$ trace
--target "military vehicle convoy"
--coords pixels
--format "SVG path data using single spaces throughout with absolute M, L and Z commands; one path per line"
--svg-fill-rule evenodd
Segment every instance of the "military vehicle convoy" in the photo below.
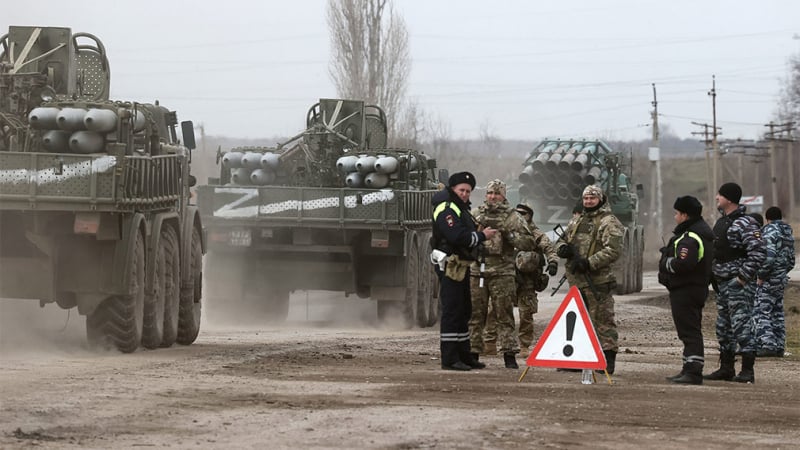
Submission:
M 580 205 L 583 187 L 593 184 L 600 185 L 604 189 L 613 212 L 625 227 L 622 255 L 616 264 L 617 293 L 622 294 L 641 291 L 642 287 L 644 240 L 644 230 L 638 219 L 638 204 L 642 188 L 640 184 L 633 190 L 629 174 L 631 170 L 630 160 L 620 153 L 613 150 L 602 140 L 571 139 L 547 140 L 541 142 L 528 154 L 519 177 L 520 186 L 519 193 L 522 200 L 532 205 L 535 212 L 534 220 L 541 229 L 547 231 L 560 224 L 565 226 L 571 220 L 573 207 Z
M 0 39 L 0 298 L 38 299 L 41 305 L 54 302 L 63 309 L 76 308 L 85 317 L 89 344 L 132 352 L 140 346 L 152 348 L 194 343 L 200 328 L 203 239 L 200 217 L 195 206 L 190 203 L 190 164 L 194 138 L 192 122 L 181 123 L 183 143 L 177 138 L 177 114 L 158 104 L 109 100 L 110 68 L 104 46 L 93 34 L 71 32 L 70 28 L 13 26 Z
M 432 209 L 431 199 L 442 175 L 435 174 L 436 161 L 415 150 L 387 148 L 387 120 L 382 109 L 353 100 L 323 99 L 308 109 L 305 131 L 274 147 L 241 147 L 217 152 L 220 175 L 197 189 L 199 207 L 208 236 L 206 303 L 210 311 L 243 310 L 255 321 L 283 321 L 287 317 L 290 292 L 297 290 L 330 290 L 376 300 L 379 320 L 401 319 L 404 326 L 430 326 L 438 320 L 438 304 L 435 300 L 434 276 L 429 263 Z

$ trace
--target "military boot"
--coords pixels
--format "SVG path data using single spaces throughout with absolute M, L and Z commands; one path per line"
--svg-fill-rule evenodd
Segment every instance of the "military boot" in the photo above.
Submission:
M 715 371 L 707 375 L 702 376 L 704 380 L 717 380 L 732 381 L 735 375 L 735 367 L 734 369 L 735 355 L 731 352 L 722 352 L 720 355 L 720 367 Z
M 702 370 L 703 366 L 701 363 L 695 362 L 684 364 L 682 372 L 676 377 L 672 377 L 670 381 L 677 384 L 682 384 L 701 385 L 703 380 Z
M 754 366 L 756 355 L 752 351 L 747 353 L 742 353 L 742 369 L 739 374 L 733 377 L 733 381 L 744 383 L 748 383 L 752 384 L 755 382 L 754 375 Z
M 512 352 L 506 352 L 505 354 L 504 352 L 504 357 L 505 367 L 511 369 L 518 369 L 519 367 L 517 363 L 515 358 L 515 354 Z
M 479 355 L 479 354 L 474 352 L 470 353 L 471 358 L 465 363 L 474 369 L 482 369 L 486 367 L 487 366 L 483 363 L 479 362 Z
M 603 350 L 604 355 L 606 360 L 606 371 L 609 375 L 613 375 L 615 371 L 615 364 L 617 352 L 612 350 Z M 599 370 L 595 372 L 603 373 Z

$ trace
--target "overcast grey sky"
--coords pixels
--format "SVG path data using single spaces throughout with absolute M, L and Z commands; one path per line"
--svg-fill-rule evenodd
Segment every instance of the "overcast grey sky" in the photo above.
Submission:
M 453 138 L 477 138 L 482 123 L 488 123 L 492 133 L 507 140 L 574 136 L 619 139 L 649 139 L 652 83 L 657 83 L 660 123 L 684 138 L 701 129 L 690 122 L 712 123 L 712 104 L 708 92 L 715 74 L 717 90 L 717 120 L 725 138 L 755 138 L 772 117 L 789 57 L 800 52 L 800 2 L 795 0 L 725 1 L 679 0 L 563 0 L 559 2 L 462 0 L 458 1 L 395 1 L 396 11 L 405 17 L 410 36 L 412 68 L 408 94 L 426 111 L 451 124 Z M 306 110 L 320 98 L 337 96 L 328 72 L 330 54 L 324 0 L 246 1 L 156 1 L 40 0 L 15 3 L 0 16 L 0 30 L 7 31 L 9 25 L 64 26 L 98 36 L 106 46 L 112 67 L 112 98 L 151 102 L 156 99 L 179 114 L 180 119 L 203 123 L 208 134 L 238 137 L 267 137 L 293 134 L 303 129 Z

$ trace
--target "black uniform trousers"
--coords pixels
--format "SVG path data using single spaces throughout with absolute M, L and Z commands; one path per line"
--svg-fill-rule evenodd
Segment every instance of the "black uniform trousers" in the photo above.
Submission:
M 456 281 L 447 277 L 437 267 L 436 271 L 440 282 L 440 300 L 441 304 L 440 335 L 441 362 L 443 366 L 450 366 L 459 361 L 466 363 L 471 360 L 470 351 L 470 337 L 468 324 L 471 314 L 470 274 L 468 268 L 465 278 L 461 281 Z
M 669 295 L 672 314 L 678 337 L 684 345 L 683 355 L 685 359 L 692 356 L 704 358 L 704 348 L 701 324 L 702 320 L 702 312 L 708 293 L 708 286 L 688 285 L 670 290 Z

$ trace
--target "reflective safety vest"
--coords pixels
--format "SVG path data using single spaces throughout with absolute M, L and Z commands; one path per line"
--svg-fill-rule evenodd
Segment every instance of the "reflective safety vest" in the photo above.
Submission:
M 455 211 L 456 215 L 460 217 L 461 212 L 460 208 L 451 202 L 448 201 L 440 203 L 434 210 L 433 213 L 433 220 L 435 221 L 440 213 L 445 210 L 448 206 Z
M 687 231 L 680 239 L 676 239 L 674 243 L 674 247 L 673 252 L 676 257 L 677 253 L 678 242 L 682 240 L 683 238 L 687 236 L 693 239 L 697 242 L 699 246 L 698 251 L 698 261 L 702 260 L 704 253 L 704 245 L 702 239 L 695 233 L 691 231 Z

